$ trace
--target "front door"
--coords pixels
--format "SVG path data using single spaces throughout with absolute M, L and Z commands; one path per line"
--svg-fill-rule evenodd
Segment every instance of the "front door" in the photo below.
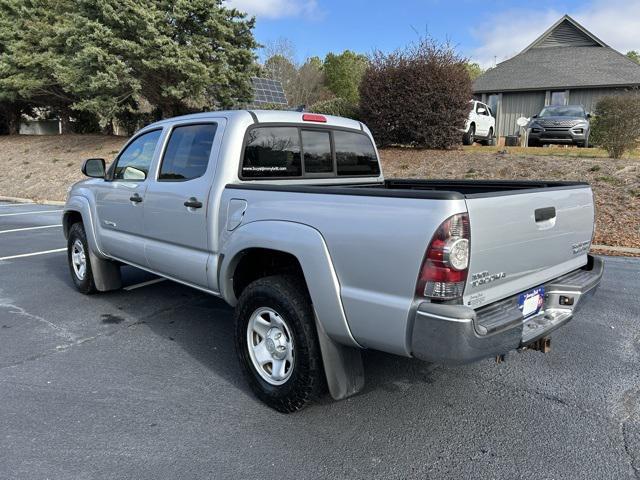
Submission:
M 148 266 L 144 252 L 143 223 L 143 210 L 145 197 L 149 182 L 147 177 L 161 137 L 162 129 L 156 129 L 142 134 L 132 140 L 119 155 L 110 174 L 110 178 L 97 188 L 96 195 L 97 221 L 100 231 L 100 245 L 104 252 L 113 257 L 142 266 Z
M 477 129 L 476 132 L 477 136 L 485 137 L 488 135 L 488 131 L 490 126 L 490 115 L 485 105 L 477 101 L 476 106 Z
M 207 123 L 176 125 L 172 129 L 154 181 L 150 182 L 145 195 L 144 229 L 147 237 L 146 252 L 150 267 L 157 272 L 182 281 L 205 288 L 209 287 L 207 279 L 207 262 L 210 254 L 209 235 L 214 227 L 208 228 L 209 196 L 213 180 L 217 158 L 219 138 L 223 129 L 220 120 L 216 123 Z

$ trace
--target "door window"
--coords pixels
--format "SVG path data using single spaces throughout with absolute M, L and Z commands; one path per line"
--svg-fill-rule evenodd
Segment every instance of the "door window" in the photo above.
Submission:
M 164 154 L 158 178 L 159 181 L 186 181 L 200 177 L 206 172 L 217 125 L 213 124 L 202 124 L 198 125 L 192 125 L 178 126 L 173 129 Z
M 120 155 L 116 162 L 113 175 L 113 180 L 142 181 L 146 179 L 156 146 L 160 137 L 162 130 L 158 129 L 141 135 L 131 142 Z
M 487 106 L 483 104 L 478 102 L 477 104 L 476 111 L 477 112 L 481 115 L 488 116 L 490 116 L 490 114 Z M 479 112 L 477 111 L 481 109 L 484 109 L 484 112 Z
M 333 159 L 331 149 L 330 133 L 327 131 L 318 131 L 302 130 L 302 141 L 305 173 L 328 173 L 333 172 Z

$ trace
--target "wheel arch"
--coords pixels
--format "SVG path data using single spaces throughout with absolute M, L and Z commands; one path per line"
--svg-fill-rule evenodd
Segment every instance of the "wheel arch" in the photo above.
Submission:
M 222 249 L 218 280 L 223 298 L 234 307 L 237 303 L 236 290 L 241 291 L 242 287 L 253 275 L 242 277 L 242 270 L 261 255 L 271 255 L 283 262 L 278 266 L 291 269 L 299 268 L 299 273 L 304 281 L 315 312 L 316 329 L 319 341 L 327 383 L 332 397 L 337 400 L 352 396 L 364 387 L 364 371 L 360 351 L 361 347 L 353 337 L 349 328 L 340 297 L 340 285 L 326 244 L 320 232 L 308 225 L 284 221 L 255 221 L 239 227 L 227 240 Z M 234 277 L 237 285 L 234 289 Z
M 256 273 L 262 271 L 268 274 L 284 270 L 298 273 L 304 281 L 316 314 L 329 336 L 350 346 L 359 346 L 350 332 L 340 296 L 340 284 L 326 243 L 319 231 L 307 225 L 288 221 L 255 221 L 242 226 L 233 232 L 222 249 L 218 279 L 222 296 L 232 307 L 237 304 L 239 293 L 249 282 L 261 277 Z
M 122 287 L 121 278 L 119 265 L 109 260 L 99 247 L 94 227 L 92 211 L 90 205 L 89 200 L 83 196 L 75 195 L 68 199 L 64 208 L 63 219 L 63 230 L 64 234 L 67 239 L 72 225 L 79 222 L 83 224 L 84 229 L 89 251 L 89 261 L 90 261 L 95 284 L 97 291 L 105 291 L 116 290 Z

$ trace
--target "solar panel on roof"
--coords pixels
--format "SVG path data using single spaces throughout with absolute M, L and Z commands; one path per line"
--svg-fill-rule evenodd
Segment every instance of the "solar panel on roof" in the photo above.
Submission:
M 254 94 L 254 100 L 251 105 L 258 106 L 262 104 L 279 104 L 286 105 L 287 101 L 281 82 L 278 80 L 256 77 L 252 77 L 252 82 Z

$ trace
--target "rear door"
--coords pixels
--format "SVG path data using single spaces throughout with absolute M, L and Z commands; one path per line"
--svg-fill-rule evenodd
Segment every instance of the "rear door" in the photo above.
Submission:
M 224 119 L 213 122 L 174 125 L 171 129 L 154 180 L 150 182 L 145 196 L 144 227 L 146 238 L 146 254 L 150 267 L 157 272 L 200 287 L 208 288 L 207 273 L 207 263 L 210 251 L 208 222 L 209 206 L 209 194 L 215 173 L 220 140 L 224 129 Z
M 478 307 L 535 287 L 547 281 L 585 265 L 593 232 L 594 208 L 591 188 L 584 186 L 554 187 L 517 192 L 489 193 L 468 196 L 467 201 L 471 232 L 471 251 L 469 273 L 464 298 L 465 304 Z
M 96 187 L 96 204 L 98 221 L 100 232 L 100 245 L 104 252 L 111 256 L 142 266 L 147 266 L 144 250 L 143 227 L 143 215 L 145 195 L 149 184 L 149 172 L 158 150 L 162 132 L 161 128 L 145 132 L 132 139 L 119 155 L 110 171 L 110 178 Z

